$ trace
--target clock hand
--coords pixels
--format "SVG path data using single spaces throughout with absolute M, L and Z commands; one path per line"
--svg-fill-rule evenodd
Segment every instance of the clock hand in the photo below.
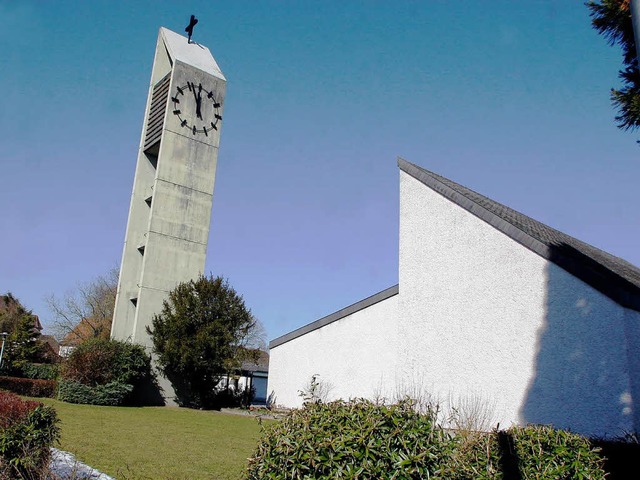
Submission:
M 188 82 L 188 85 L 190 92 L 191 90 L 194 96 L 194 100 L 196 101 L 197 104 L 198 100 L 197 95 L 195 90 L 195 84 Z
M 201 98 L 202 86 L 200 83 L 198 91 L 198 94 L 196 98 L 196 114 L 199 119 L 202 119 L 201 108 Z M 195 86 L 194 88 L 194 95 L 195 93 Z

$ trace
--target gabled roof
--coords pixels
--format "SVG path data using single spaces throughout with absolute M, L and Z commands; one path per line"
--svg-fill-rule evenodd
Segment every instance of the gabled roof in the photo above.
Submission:
M 42 335 L 38 338 L 42 343 L 46 345 L 46 348 L 50 351 L 44 354 L 50 358 L 53 357 L 59 357 L 60 346 L 57 340 L 53 336 L 49 335 Z
M 468 211 L 527 248 L 564 269 L 626 308 L 640 311 L 640 268 L 628 262 L 552 228 L 525 215 L 432 172 L 399 158 L 398 165 L 400 169 L 447 199 Z
M 46 344 L 57 354 L 59 350 L 59 342 L 51 335 L 41 335 L 39 338 L 40 341 Z

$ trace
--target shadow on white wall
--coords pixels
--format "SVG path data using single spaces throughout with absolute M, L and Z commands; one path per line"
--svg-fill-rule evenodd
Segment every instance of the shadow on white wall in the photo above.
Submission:
M 640 369 L 630 370 L 630 359 L 638 361 L 640 354 L 638 337 L 629 338 L 630 331 L 627 324 L 632 321 L 631 315 L 627 316 L 624 308 L 549 261 L 547 268 L 546 322 L 539 330 L 534 376 L 530 384 L 520 411 L 521 423 L 553 424 L 557 428 L 570 428 L 574 431 L 588 435 L 614 437 L 638 430 L 639 423 L 633 418 L 638 406 L 638 389 L 632 386 L 640 384 Z M 558 249 L 564 251 L 569 246 L 563 246 Z

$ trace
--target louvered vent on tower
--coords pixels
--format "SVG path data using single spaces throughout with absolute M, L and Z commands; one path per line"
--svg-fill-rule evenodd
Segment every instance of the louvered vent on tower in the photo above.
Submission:
M 170 80 L 170 72 L 158 82 L 153 88 L 151 103 L 148 116 L 144 147 L 144 151 L 150 150 L 160 142 L 164 121 L 166 106 L 168 99 Z

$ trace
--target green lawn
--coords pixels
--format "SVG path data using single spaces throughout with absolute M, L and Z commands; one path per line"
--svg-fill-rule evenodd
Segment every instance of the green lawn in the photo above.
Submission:
M 70 404 L 50 399 L 36 399 L 54 407 L 61 421 L 62 440 L 58 448 L 72 453 L 81 461 L 120 480 L 145 479 L 153 480 L 170 479 L 241 479 L 248 457 L 253 453 L 260 435 L 260 425 L 255 418 L 209 411 L 204 411 L 167 407 L 146 407 L 142 408 L 90 406 Z

